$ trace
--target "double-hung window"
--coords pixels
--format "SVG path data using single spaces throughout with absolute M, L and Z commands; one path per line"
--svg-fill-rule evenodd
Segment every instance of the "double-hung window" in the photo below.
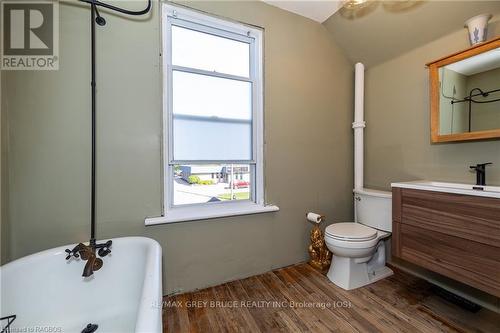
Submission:
M 164 4 L 162 9 L 163 71 L 164 163 L 164 217 L 148 219 L 150 224 L 170 222 L 273 211 L 278 207 L 264 205 L 263 148 L 263 81 L 262 30 L 241 24 L 227 21 L 186 9 Z

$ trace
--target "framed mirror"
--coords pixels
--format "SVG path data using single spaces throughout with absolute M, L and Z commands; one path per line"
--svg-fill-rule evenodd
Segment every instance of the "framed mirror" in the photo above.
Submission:
M 500 36 L 490 41 L 476 45 L 468 49 L 437 60 L 427 64 L 429 69 L 430 81 L 431 139 L 432 143 L 475 140 L 500 138 Z

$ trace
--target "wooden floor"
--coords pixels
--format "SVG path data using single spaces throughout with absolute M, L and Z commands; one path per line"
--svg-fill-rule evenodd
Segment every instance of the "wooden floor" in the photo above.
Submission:
M 431 292 L 429 283 L 397 270 L 393 276 L 368 286 L 351 291 L 346 291 L 333 285 L 327 278 L 307 264 L 300 264 L 195 292 L 164 298 L 164 332 L 339 332 L 500 332 L 500 315 L 485 309 L 472 313 L 444 300 Z

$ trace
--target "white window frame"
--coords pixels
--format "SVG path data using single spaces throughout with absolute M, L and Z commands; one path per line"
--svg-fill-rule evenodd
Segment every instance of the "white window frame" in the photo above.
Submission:
M 272 205 L 266 205 L 264 195 L 264 165 L 263 84 L 263 34 L 262 30 L 242 24 L 213 17 L 206 14 L 169 4 L 162 4 L 162 54 L 163 96 L 163 152 L 162 156 L 163 184 L 163 209 L 162 216 L 158 217 L 146 218 L 146 225 L 150 225 L 240 215 L 277 211 L 279 207 Z M 251 175 L 251 200 L 240 200 L 212 203 L 205 203 L 173 206 L 173 154 L 172 107 L 171 98 L 172 76 L 173 70 L 239 80 L 252 83 L 252 149 L 253 159 L 249 161 L 223 161 L 224 163 L 243 164 L 249 164 Z M 179 26 L 195 30 L 249 43 L 251 52 L 250 57 L 250 77 L 246 78 L 227 74 L 171 65 L 171 29 L 172 25 Z M 199 163 L 219 163 L 222 161 L 199 161 Z M 184 161 L 175 161 L 176 165 Z M 193 161 L 185 161 L 186 165 Z

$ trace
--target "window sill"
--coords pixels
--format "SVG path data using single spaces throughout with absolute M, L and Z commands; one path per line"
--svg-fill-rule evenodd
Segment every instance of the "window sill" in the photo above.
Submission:
M 145 221 L 145 225 L 153 225 L 189 221 L 201 220 L 233 216 L 246 215 L 279 211 L 279 207 L 272 205 L 266 206 L 250 202 L 246 202 L 242 203 L 232 203 L 221 205 L 218 204 L 214 205 L 198 207 L 182 207 L 170 209 L 165 216 L 146 218 Z

